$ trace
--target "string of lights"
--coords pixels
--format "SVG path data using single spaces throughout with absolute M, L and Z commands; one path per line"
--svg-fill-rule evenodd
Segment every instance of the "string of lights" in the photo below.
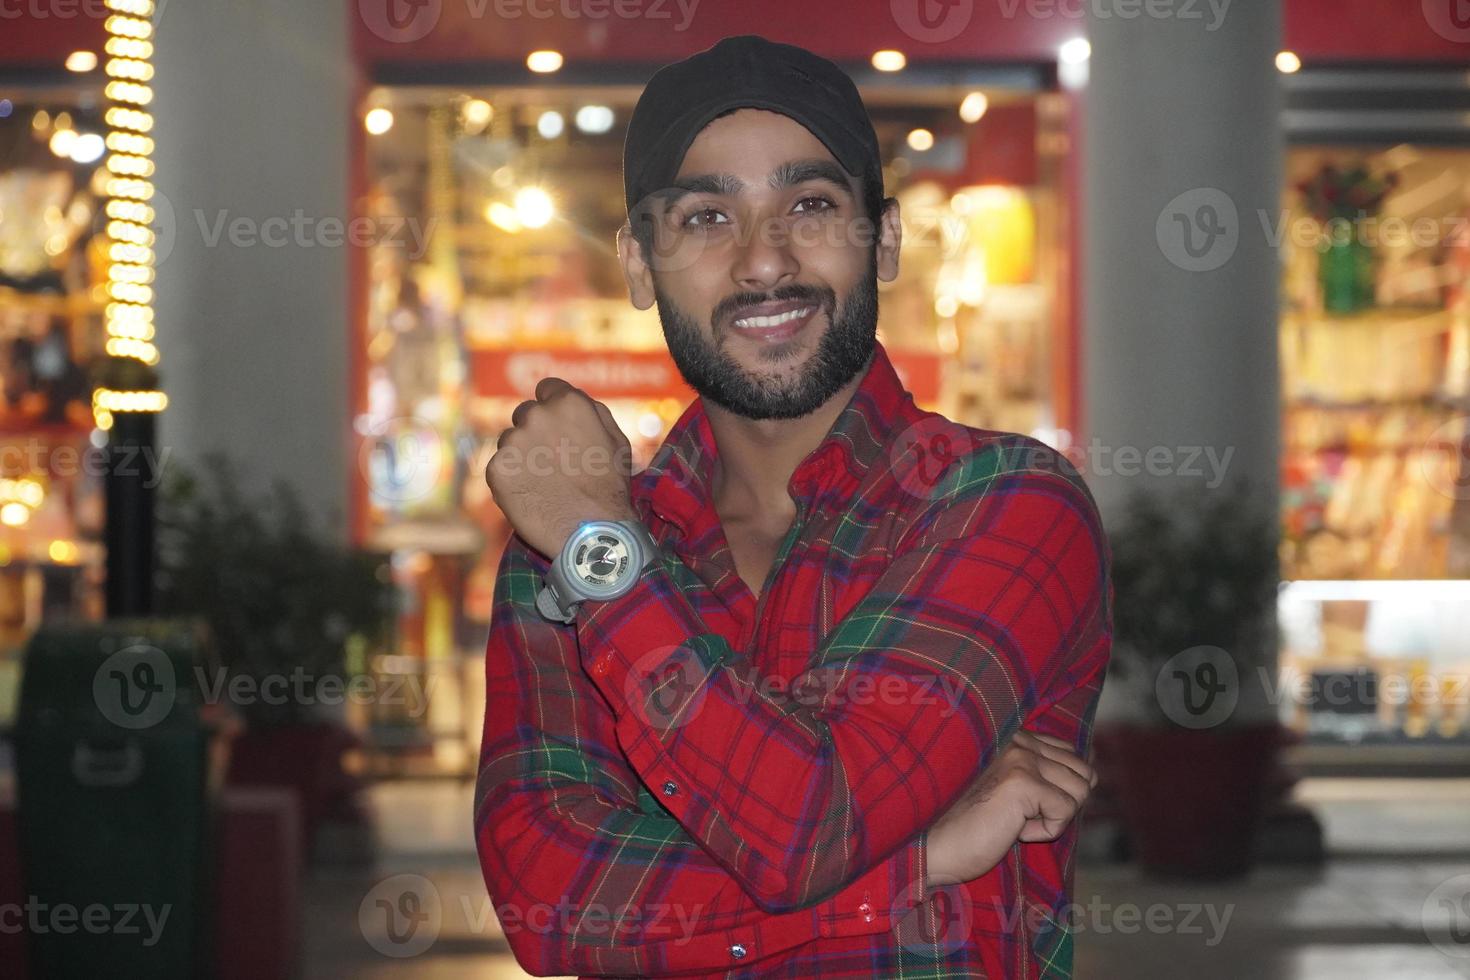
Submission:
M 107 126 L 107 234 L 110 241 L 106 316 L 106 352 L 111 358 L 106 384 L 98 386 L 93 393 L 93 413 L 99 428 L 111 429 L 115 412 L 160 412 L 168 405 L 165 393 L 158 389 L 155 370 L 160 355 L 155 344 L 154 295 L 155 255 L 153 161 L 154 139 L 150 136 L 154 120 L 148 108 L 153 100 L 153 0 L 106 0 L 106 8 L 113 13 L 106 19 Z

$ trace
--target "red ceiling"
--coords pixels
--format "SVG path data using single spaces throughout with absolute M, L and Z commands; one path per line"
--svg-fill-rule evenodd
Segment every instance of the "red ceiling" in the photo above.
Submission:
M 864 0 L 840 5 L 784 0 L 346 0 L 356 48 L 365 63 L 429 63 L 464 60 L 520 62 L 532 48 L 555 47 L 570 59 L 663 62 L 699 50 L 730 34 L 756 33 L 805 46 L 839 60 L 865 60 L 877 47 L 901 47 L 913 62 L 932 60 L 1051 61 L 1060 42 L 1082 32 L 1082 20 L 1056 11 L 1074 12 L 1084 6 L 1083 0 Z M 1285 42 L 1308 61 L 1383 60 L 1459 62 L 1470 66 L 1470 24 L 1461 30 L 1450 15 L 1464 0 L 1285 0 Z M 31 65 L 56 68 L 71 49 L 101 47 L 102 0 L 26 0 L 0 12 L 0 65 L 12 69 Z M 925 39 L 922 24 L 907 33 L 898 24 L 921 4 L 968 22 L 951 38 Z M 1211 0 L 1163 0 L 1172 9 L 1210 17 Z M 406 35 L 384 26 L 389 3 L 404 19 Z M 433 24 L 421 38 L 402 40 L 420 24 Z M 679 3 L 694 7 L 687 23 Z M 582 13 L 575 18 L 561 14 L 564 9 Z M 1106 0 L 1123 8 L 1130 0 Z

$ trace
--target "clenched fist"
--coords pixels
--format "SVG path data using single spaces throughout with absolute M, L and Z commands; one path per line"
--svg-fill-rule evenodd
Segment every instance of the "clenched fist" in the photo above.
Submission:
M 972 880 L 996 866 L 1015 842 L 1054 841 L 1078 812 L 1098 780 L 1093 767 L 1073 753 L 1069 744 L 1055 737 L 1019 730 L 929 831 L 925 847 L 930 887 Z
M 630 496 L 631 447 L 606 406 L 560 378 L 545 378 L 536 386 L 534 399 L 520 403 L 511 414 L 511 427 L 502 432 L 484 474 L 494 499 L 522 540 L 548 558 L 553 560 L 573 531 L 583 522 L 594 520 L 637 520 Z

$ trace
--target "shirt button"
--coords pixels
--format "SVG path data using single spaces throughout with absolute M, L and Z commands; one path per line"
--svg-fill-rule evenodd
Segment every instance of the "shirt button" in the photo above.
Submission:
M 673 796 L 677 793 L 678 789 L 676 785 L 673 781 L 666 781 L 663 785 L 662 790 L 665 796 Z
M 612 660 L 610 655 L 606 655 L 596 660 L 593 665 L 593 673 L 600 677 L 605 676 L 610 672 L 612 665 Z
M 736 943 L 730 947 L 730 953 L 733 958 L 738 959 L 742 958 L 747 954 L 744 945 Z
M 865 922 L 871 923 L 874 919 L 874 912 L 870 903 L 865 901 L 858 908 L 861 913 Z

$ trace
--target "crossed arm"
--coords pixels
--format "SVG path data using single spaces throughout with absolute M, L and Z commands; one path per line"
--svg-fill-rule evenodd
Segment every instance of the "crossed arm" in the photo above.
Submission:
M 548 623 L 533 608 L 545 562 L 514 538 L 501 562 L 487 662 L 487 715 L 475 814 L 481 865 L 516 957 L 532 970 L 649 976 L 729 969 L 735 942 L 758 959 L 822 936 L 879 932 L 920 897 L 926 876 L 925 835 L 1023 725 L 1045 730 L 1084 755 L 1088 721 L 1110 641 L 1106 545 L 1089 494 L 1065 467 L 1028 471 L 1003 467 L 998 450 L 968 458 L 958 490 L 920 518 L 900 554 L 813 654 L 809 674 L 821 697 L 800 697 L 759 684 L 750 664 L 698 617 L 697 580 L 671 555 L 646 572 L 630 594 L 586 609 L 574 627 Z M 649 709 L 648 696 L 672 672 L 683 697 Z M 922 694 L 940 690 L 959 691 L 953 710 Z M 528 912 L 554 909 L 538 927 Z

